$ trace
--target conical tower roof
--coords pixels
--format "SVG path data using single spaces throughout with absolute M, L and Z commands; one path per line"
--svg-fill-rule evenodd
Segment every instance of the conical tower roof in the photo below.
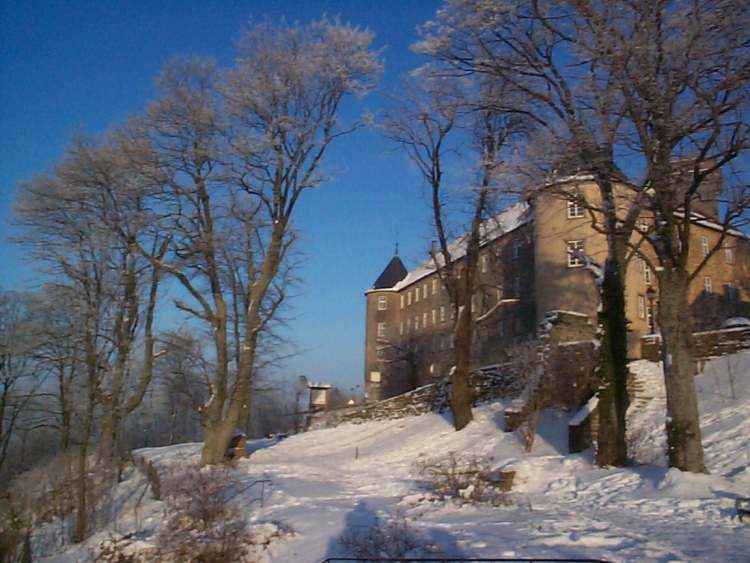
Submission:
M 407 275 L 407 271 L 404 265 L 398 256 L 394 256 L 374 283 L 372 289 L 387 289 L 392 287 L 400 281 Z

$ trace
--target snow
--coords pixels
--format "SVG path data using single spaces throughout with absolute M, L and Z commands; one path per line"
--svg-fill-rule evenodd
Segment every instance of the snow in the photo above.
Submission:
M 750 417 L 750 351 L 710 361 L 696 378 L 708 475 L 687 474 L 665 466 L 664 392 L 660 365 L 643 360 L 630 364 L 650 400 L 634 402 L 629 413 L 629 440 L 636 465 L 626 468 L 600 468 L 593 464 L 593 451 L 572 455 L 567 453 L 567 425 L 573 413 L 551 410 L 541 412 L 532 452 L 524 452 L 519 434 L 503 432 L 505 403 L 495 402 L 474 409 L 475 420 L 460 432 L 453 431 L 449 417 L 436 414 L 323 429 L 280 440 L 249 441 L 250 458 L 239 461 L 234 473 L 245 481 L 269 479 L 261 509 L 256 488 L 234 501 L 241 506 L 252 529 L 274 540 L 256 559 L 262 562 L 311 562 L 347 554 L 337 541 L 342 532 L 402 514 L 416 534 L 438 547 L 441 553 L 461 557 L 520 557 L 597 558 L 610 561 L 749 561 L 750 527 L 732 518 L 736 497 L 750 495 Z M 467 503 L 465 499 L 441 500 L 419 487 L 413 466 L 416 460 L 446 459 L 452 453 L 490 458 L 493 470 L 510 468 L 517 472 L 509 507 Z M 200 443 L 135 451 L 162 470 L 196 463 L 200 456 Z M 124 534 L 136 528 L 132 501 L 144 480 L 135 471 L 115 492 L 121 515 L 110 528 Z M 163 505 L 146 495 L 138 520 L 140 545 L 148 545 L 162 520 Z M 87 543 L 51 557 L 48 561 L 89 561 L 91 550 L 109 532 L 102 530 Z M 292 533 L 277 534 L 279 523 Z
M 575 415 L 574 417 L 570 419 L 569 424 L 571 426 L 578 426 L 595 410 L 598 405 L 598 396 L 594 394 L 587 402 Z

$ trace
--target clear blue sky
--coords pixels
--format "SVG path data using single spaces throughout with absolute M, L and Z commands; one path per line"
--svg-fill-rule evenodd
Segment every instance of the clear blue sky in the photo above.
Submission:
M 39 280 L 30 260 L 6 239 L 14 232 L 8 224 L 16 184 L 52 167 L 75 132 L 97 135 L 142 108 L 154 94 L 154 81 L 162 65 L 174 55 L 213 56 L 225 65 L 231 62 L 240 28 L 252 18 L 306 22 L 326 14 L 374 31 L 376 47 L 384 49 L 385 73 L 380 85 L 383 92 L 398 90 L 398 79 L 421 61 L 408 49 L 416 37 L 415 27 L 431 17 L 440 3 L 434 0 L 246 1 L 32 1 L 0 1 L 0 284 L 5 289 L 33 289 Z M 364 293 L 391 257 L 397 235 L 407 267 L 424 258 L 429 238 L 429 225 L 420 180 L 404 155 L 374 131 L 362 131 L 329 152 L 328 167 L 334 176 L 324 189 L 307 193 L 296 222 L 302 230 L 303 284 L 290 312 L 289 334 L 302 351 L 288 362 L 284 372 L 350 387 L 361 383 L 363 369 Z M 386 103 L 381 91 L 361 102 L 360 109 L 376 111 Z

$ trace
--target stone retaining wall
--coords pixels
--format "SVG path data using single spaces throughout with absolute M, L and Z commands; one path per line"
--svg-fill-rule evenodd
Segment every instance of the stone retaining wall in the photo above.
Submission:
M 745 349 L 750 349 L 750 327 L 742 327 L 712 331 L 693 333 L 694 348 L 693 346 L 695 360 L 702 361 L 714 357 L 735 353 Z M 648 335 L 641 338 L 641 358 L 656 362 L 661 360 L 661 339 L 659 335 Z
M 529 378 L 528 386 L 510 374 L 510 366 L 501 364 L 478 369 L 471 374 L 470 379 L 475 404 L 501 399 L 517 399 L 516 408 L 508 408 L 508 413 L 515 413 L 518 424 L 531 412 L 539 408 L 558 407 L 577 407 L 591 395 L 597 351 L 594 339 L 594 330 L 587 316 L 572 312 L 554 311 L 546 316 L 540 327 L 539 336 L 539 352 L 543 368 L 537 376 Z M 312 415 L 309 425 L 310 429 L 333 427 L 345 422 L 362 423 L 367 421 L 399 418 L 446 410 L 449 404 L 450 382 L 445 379 L 382 401 L 359 406 L 326 411 Z
M 447 410 L 449 403 L 450 384 L 448 379 L 426 385 L 400 395 L 382 401 L 355 407 L 350 407 L 318 413 L 311 417 L 310 429 L 333 427 L 345 422 L 362 423 L 367 421 L 400 418 Z M 516 396 L 520 392 L 520 388 L 512 377 L 503 374 L 501 365 L 473 372 L 470 377 L 470 384 L 473 390 L 474 404 Z

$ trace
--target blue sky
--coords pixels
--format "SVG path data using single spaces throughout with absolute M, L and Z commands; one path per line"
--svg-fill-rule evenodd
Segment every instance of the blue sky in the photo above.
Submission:
M 379 91 L 357 104 L 357 110 L 382 110 L 387 92 L 397 91 L 400 77 L 421 62 L 408 48 L 416 38 L 415 28 L 433 15 L 440 2 L 430 0 L 326 1 L 141 1 L 119 2 L 101 0 L 88 2 L 0 2 L 0 223 L 0 286 L 9 289 L 33 289 L 40 279 L 29 259 L 6 239 L 14 232 L 8 222 L 16 184 L 52 167 L 77 131 L 97 135 L 141 109 L 154 94 L 154 81 L 162 65 L 175 55 L 214 56 L 223 66 L 231 63 L 239 31 L 251 18 L 307 22 L 324 14 L 373 30 L 386 67 Z M 364 293 L 391 257 L 397 237 L 407 267 L 424 258 L 430 236 L 427 209 L 421 194 L 421 182 L 405 155 L 397 150 L 376 131 L 361 131 L 330 151 L 327 167 L 333 178 L 322 189 L 305 194 L 296 223 L 301 230 L 302 284 L 289 312 L 289 335 L 302 351 L 282 371 L 291 376 L 300 374 L 348 387 L 360 384 L 363 370 L 364 317 Z

